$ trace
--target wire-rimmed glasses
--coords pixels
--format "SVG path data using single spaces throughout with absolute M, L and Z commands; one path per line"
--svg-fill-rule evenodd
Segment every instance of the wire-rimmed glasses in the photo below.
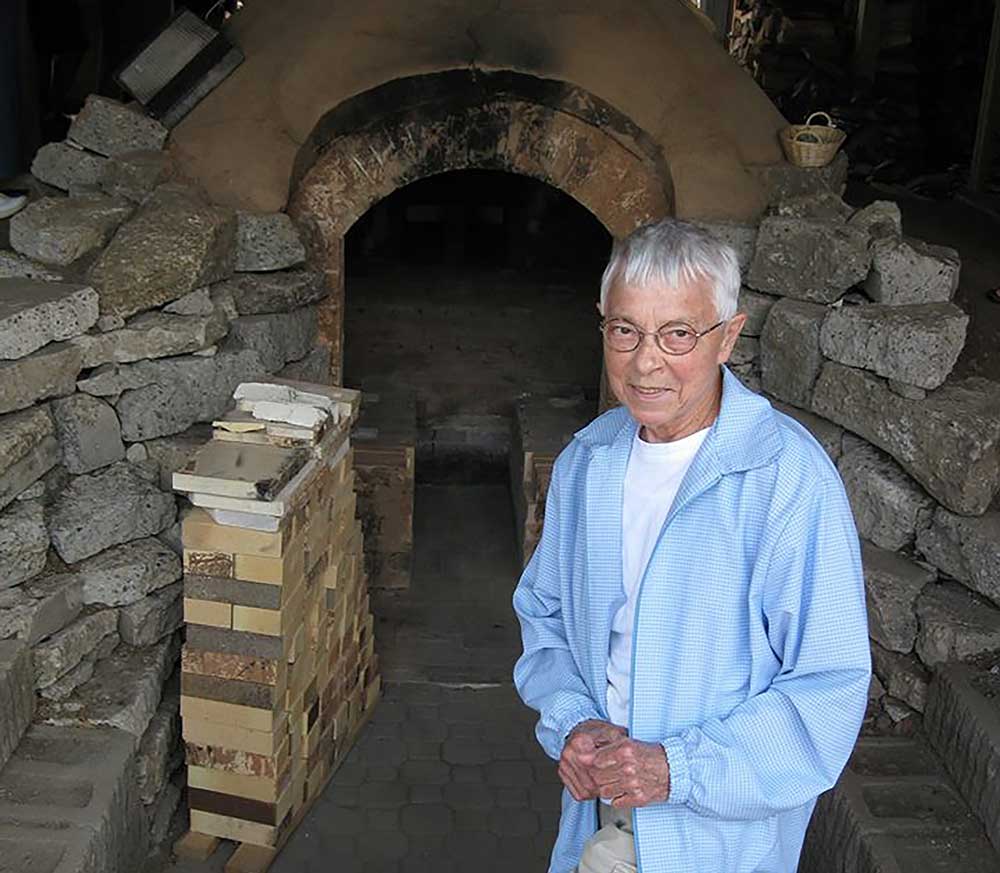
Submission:
M 658 347 L 663 353 L 670 355 L 682 355 L 690 353 L 696 346 L 699 339 L 724 324 L 726 320 L 722 320 L 700 332 L 685 322 L 669 322 L 662 325 L 652 332 Z M 600 321 L 600 329 L 609 348 L 618 352 L 631 352 L 636 350 L 648 333 L 625 319 L 619 318 L 611 318 Z

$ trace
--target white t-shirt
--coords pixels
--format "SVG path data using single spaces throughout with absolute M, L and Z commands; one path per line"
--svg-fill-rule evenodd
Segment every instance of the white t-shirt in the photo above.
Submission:
M 683 478 L 709 431 L 705 429 L 678 440 L 664 443 L 649 443 L 641 439 L 637 430 L 630 455 L 625 480 L 622 520 L 623 584 L 627 599 L 613 619 L 609 646 L 607 704 L 610 721 L 621 726 L 628 726 L 634 619 L 640 583 L 670 508 Z

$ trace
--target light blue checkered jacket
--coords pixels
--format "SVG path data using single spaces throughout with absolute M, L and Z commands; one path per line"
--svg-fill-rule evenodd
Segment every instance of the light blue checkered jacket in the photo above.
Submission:
M 635 810 L 634 823 L 640 873 L 793 873 L 816 797 L 835 783 L 854 745 L 866 705 L 870 666 L 863 578 L 856 531 L 840 478 L 824 451 L 804 428 L 747 389 L 725 367 L 721 411 L 681 484 L 641 584 L 634 636 L 630 736 L 663 745 L 672 770 L 669 800 Z M 542 539 L 513 596 L 525 650 L 515 666 L 514 680 L 523 701 L 540 712 L 536 735 L 548 755 L 557 760 L 568 732 L 586 718 L 606 719 L 606 670 L 612 617 L 623 602 L 621 509 L 625 474 L 636 423 L 621 407 L 603 415 L 578 433 L 557 460 L 547 501 Z M 570 873 L 597 824 L 595 802 L 578 803 L 564 790 L 559 832 L 549 873 Z

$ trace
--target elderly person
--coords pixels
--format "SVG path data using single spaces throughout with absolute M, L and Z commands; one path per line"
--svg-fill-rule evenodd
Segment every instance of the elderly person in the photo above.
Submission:
M 748 390 L 724 367 L 746 318 L 736 310 L 741 277 L 733 250 L 689 223 L 666 220 L 640 229 L 616 245 L 602 280 L 600 310 L 608 383 L 621 404 L 579 432 L 558 458 L 549 490 L 542 539 L 513 596 L 525 647 L 513 674 L 521 698 L 541 714 L 535 733 L 565 782 L 559 831 L 549 873 L 793 873 L 816 797 L 834 784 L 854 745 L 865 709 L 870 672 L 863 580 L 856 532 L 841 481 L 825 452 L 803 427 Z

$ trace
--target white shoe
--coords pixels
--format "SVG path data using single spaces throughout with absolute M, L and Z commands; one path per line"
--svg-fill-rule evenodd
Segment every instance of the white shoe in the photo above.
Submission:
M 9 195 L 0 191 L 0 220 L 5 219 L 13 215 L 22 209 L 27 204 L 27 196 L 23 194 L 17 194 Z

